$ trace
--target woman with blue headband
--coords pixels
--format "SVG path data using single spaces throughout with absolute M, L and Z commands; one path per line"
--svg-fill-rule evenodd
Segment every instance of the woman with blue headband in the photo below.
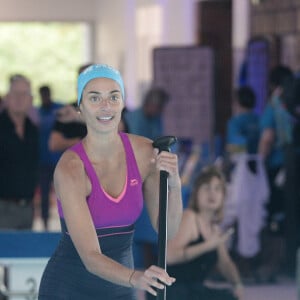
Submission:
M 87 126 L 87 135 L 83 140 L 66 151 L 58 162 L 54 175 L 54 185 L 58 200 L 58 209 L 61 220 L 62 238 L 55 252 L 48 262 L 42 278 L 39 293 L 39 300 L 56 299 L 88 300 L 100 299 L 111 300 L 115 299 L 130 300 L 135 299 L 135 289 L 144 290 L 156 296 L 156 289 L 163 289 L 165 285 L 171 285 L 175 280 L 162 269 L 154 265 L 145 270 L 135 270 L 133 265 L 132 242 L 135 223 L 145 203 L 153 226 L 157 230 L 158 221 L 159 173 L 162 170 L 169 172 L 168 185 L 169 200 L 168 217 L 168 237 L 174 236 L 180 223 L 182 211 L 181 186 L 176 155 L 172 153 L 153 149 L 151 140 L 140 136 L 118 132 L 118 126 L 124 106 L 124 86 L 122 78 L 118 71 L 108 65 L 91 65 L 78 76 L 78 104 L 81 114 Z

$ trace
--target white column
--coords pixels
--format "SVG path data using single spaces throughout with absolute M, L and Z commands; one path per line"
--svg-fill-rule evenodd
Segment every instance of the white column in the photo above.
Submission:
M 89 63 L 95 61 L 95 31 L 94 24 L 93 22 L 89 22 L 87 23 L 82 23 L 84 35 L 83 56 L 83 62 L 85 63 Z
M 250 36 L 250 27 L 251 7 L 250 0 L 232 0 L 232 37 L 233 59 L 233 83 L 236 87 L 238 73 L 242 62 L 243 62 L 245 57 L 247 46 Z
M 95 58 L 96 62 L 109 64 L 120 70 L 121 74 L 123 75 L 126 97 L 129 106 L 132 106 L 132 102 L 136 102 L 136 75 L 135 52 L 136 45 L 135 34 L 135 16 L 136 0 L 111 0 L 105 2 L 105 6 L 102 2 L 98 4 L 98 11 L 99 13 L 98 20 L 95 25 Z
M 137 68 L 136 49 L 137 45 L 136 40 L 136 0 L 127 0 L 123 2 L 127 2 L 126 9 L 124 10 L 125 14 L 125 33 L 126 31 L 123 55 L 121 59 L 122 64 L 125 83 L 126 101 L 127 107 L 130 108 L 135 106 L 135 104 L 139 102 L 137 88 L 138 90 Z
M 156 4 L 161 6 L 162 10 L 163 19 L 161 31 L 162 32 L 160 44 L 155 46 L 191 45 L 195 44 L 195 5 L 196 0 L 135 0 L 112 0 L 104 2 L 98 3 L 98 18 L 94 28 L 95 46 L 95 60 L 98 62 L 104 62 L 112 65 L 120 69 L 124 77 L 127 100 L 127 104 L 129 108 L 137 107 L 140 103 L 138 85 L 140 81 L 138 74 L 136 15 L 136 11 L 137 7 L 146 6 Z M 149 26 L 152 26 L 150 21 Z
M 162 43 L 166 45 L 191 45 L 195 44 L 196 39 L 195 24 L 196 13 L 195 4 L 196 0 L 162 0 L 161 4 L 163 8 L 163 30 Z

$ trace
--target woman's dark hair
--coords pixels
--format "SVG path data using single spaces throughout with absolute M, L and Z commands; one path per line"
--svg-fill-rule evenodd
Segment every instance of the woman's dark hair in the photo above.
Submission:
M 152 87 L 146 94 L 144 100 L 144 104 L 147 104 L 151 102 L 155 102 L 162 106 L 164 106 L 169 100 L 169 95 L 164 89 L 157 87 Z
M 49 97 L 51 97 L 51 90 L 49 86 L 48 85 L 44 85 L 39 88 L 39 92 L 41 95 L 45 95 Z
M 293 73 L 291 69 L 289 67 L 282 65 L 278 65 L 271 70 L 269 78 L 270 84 L 274 87 L 283 87 L 286 81 L 288 80 L 288 81 L 293 77 Z
M 129 127 L 126 117 L 125 117 L 127 109 L 125 108 L 124 107 L 121 113 L 121 122 L 123 122 L 124 129 L 123 132 L 128 133 L 129 133 Z
M 283 87 L 282 100 L 285 105 L 285 106 L 289 113 L 299 121 L 300 119 L 300 78 L 296 77 L 291 80 L 287 80 L 284 84 Z
M 197 196 L 199 191 L 200 187 L 204 184 L 210 183 L 213 178 L 215 177 L 219 179 L 221 181 L 223 189 L 224 196 L 225 198 L 226 188 L 225 179 L 223 174 L 217 167 L 213 166 L 206 166 L 208 167 L 204 167 L 197 177 L 194 182 L 192 191 L 189 202 L 189 208 L 197 212 L 201 211 L 200 210 L 198 206 Z M 222 220 L 223 216 L 223 212 L 224 200 L 222 204 L 222 205 L 218 211 L 216 212 L 215 219 L 216 222 L 220 222 Z
M 253 109 L 255 106 L 256 102 L 256 98 L 254 92 L 252 88 L 248 86 L 244 86 L 236 90 L 236 95 L 238 103 L 243 107 L 249 109 Z

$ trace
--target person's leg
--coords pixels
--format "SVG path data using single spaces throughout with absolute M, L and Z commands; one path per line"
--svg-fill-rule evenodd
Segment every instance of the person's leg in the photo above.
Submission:
M 18 220 L 15 219 L 14 213 L 14 209 L 10 208 L 11 204 L 7 201 L 2 201 L 0 198 L 0 229 L 16 229 Z
M 23 230 L 30 230 L 32 229 L 34 214 L 33 206 L 32 203 L 30 203 L 26 205 L 21 207 L 16 211 L 16 215 L 19 220 L 18 225 L 18 229 Z
M 44 165 L 46 166 L 41 166 L 40 171 L 40 180 L 41 200 L 41 214 L 44 224 L 46 230 L 48 226 L 49 212 L 49 205 L 50 201 L 49 200 L 50 194 L 50 190 L 52 185 L 53 177 L 54 167 L 50 165 Z
M 283 261 L 285 249 L 284 236 L 285 213 L 284 206 L 284 198 L 283 187 L 277 186 L 276 181 L 276 177 L 280 169 L 278 168 L 268 170 L 268 176 L 270 187 L 270 193 L 269 202 L 267 208 L 267 223 L 266 227 L 262 230 L 262 242 L 261 265 L 258 274 L 262 281 L 275 281 L 278 274 Z
M 286 216 L 285 229 L 286 251 L 286 258 L 285 267 L 286 271 L 289 275 L 294 276 L 296 269 L 295 270 L 296 262 L 296 255 L 297 249 L 299 245 L 298 235 L 299 225 L 299 214 L 300 192 L 300 188 L 298 182 L 300 174 L 300 156 L 295 150 L 293 146 L 291 146 L 286 149 L 285 162 L 286 160 L 286 177 L 284 193 L 285 197 L 285 210 Z
M 15 203 L 17 202 L 1 201 L 0 199 L 0 229 L 9 229 L 31 230 L 33 221 L 33 208 L 32 201 L 28 200 Z

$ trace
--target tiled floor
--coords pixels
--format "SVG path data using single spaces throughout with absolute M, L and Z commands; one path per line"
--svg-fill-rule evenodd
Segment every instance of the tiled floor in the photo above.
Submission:
M 300 297 L 297 298 L 297 290 L 296 281 L 291 279 L 284 278 L 280 278 L 276 284 L 264 285 L 246 285 L 245 287 L 244 300 L 300 300 Z M 53 204 L 50 213 L 51 217 L 49 223 L 49 231 L 60 231 L 60 224 L 55 204 L 54 206 Z M 37 212 L 33 227 L 33 230 L 38 231 L 44 231 L 43 224 Z M 143 293 L 139 292 L 139 300 L 145 299 Z
M 295 281 L 291 280 L 282 280 L 282 281 L 276 284 L 272 285 L 260 285 L 246 286 L 245 289 L 245 298 L 242 300 L 299 300 L 300 298 L 297 298 L 297 290 Z
M 244 295 L 243 300 L 300 300 L 300 298 L 297 298 L 297 294 L 296 285 L 294 281 L 290 280 L 284 280 L 284 278 L 281 282 L 275 285 L 261 285 L 245 286 Z M 139 292 L 138 297 L 139 300 L 145 300 L 143 293 Z M 184 300 L 189 300 L 187 299 L 181 299 Z

